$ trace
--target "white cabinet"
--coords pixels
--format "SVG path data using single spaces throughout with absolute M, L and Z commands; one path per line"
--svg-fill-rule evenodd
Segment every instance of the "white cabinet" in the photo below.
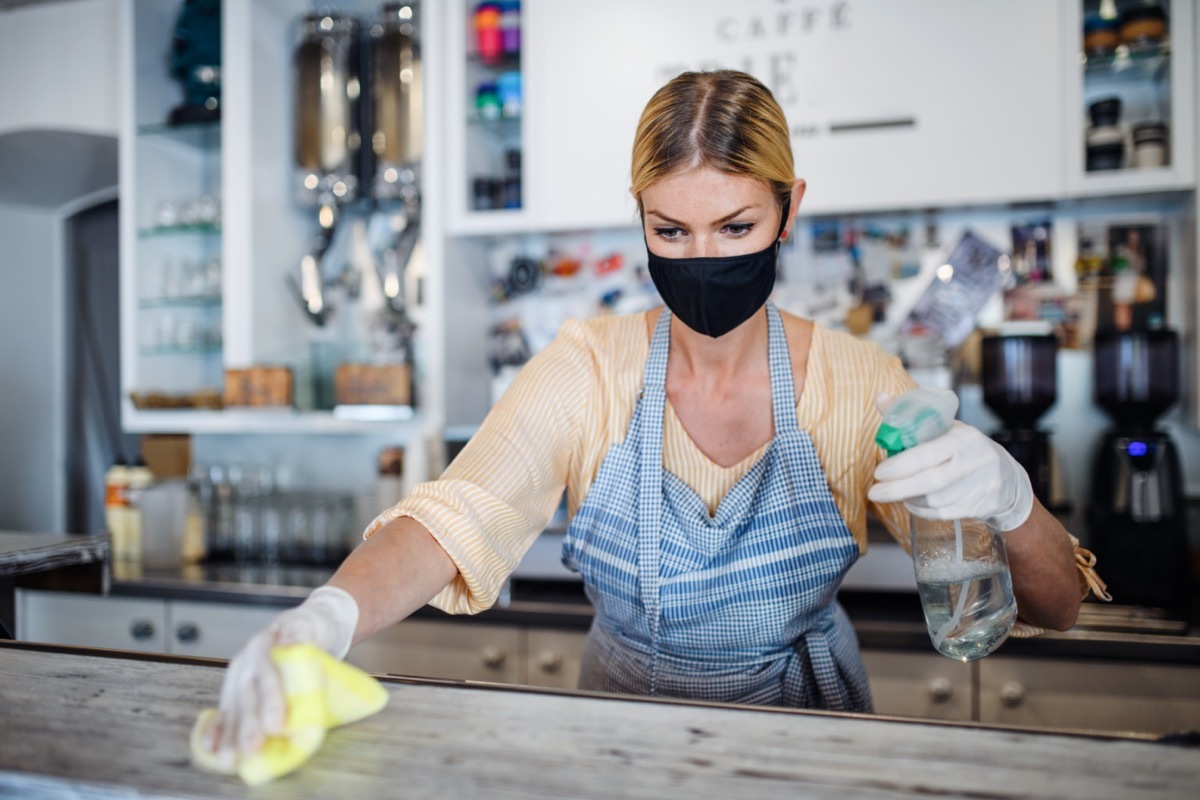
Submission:
M 772 88 L 792 126 L 797 173 L 808 180 L 805 209 L 817 213 L 1049 199 L 1061 193 L 1062 93 L 1061 47 L 1065 37 L 1060 4 L 1034 0 L 987 4 L 932 0 L 917 4 L 872 0 L 850 3 L 782 4 L 775 0 L 751 0 L 733 5 L 721 0 L 617 0 L 585 8 L 550 0 L 523 2 L 525 103 L 526 206 L 518 216 L 492 224 L 468 213 L 461 193 L 449 217 L 451 233 L 545 229 L 558 230 L 633 225 L 635 208 L 629 195 L 629 163 L 635 126 L 646 102 L 665 81 L 683 69 L 737 68 L 751 72 Z M 463 32 L 450 23 L 450 69 L 462 59 Z M 465 192 L 466 177 L 457 177 L 451 164 L 451 184 Z M 452 131 L 462 117 L 451 111 L 448 122 Z
M 526 650 L 526 662 L 527 672 L 525 682 L 530 685 L 567 689 L 577 689 L 586 634 L 582 632 L 531 628 L 527 631 Z
M 979 661 L 979 721 L 1042 728 L 1163 734 L 1200 728 L 1200 670 L 1196 666 L 993 656 Z
M 1064 92 L 1066 189 L 1069 196 L 1110 196 L 1158 191 L 1195 189 L 1197 80 L 1194 47 L 1198 33 L 1195 0 L 1160 0 L 1167 17 L 1168 35 L 1162 42 L 1132 46 L 1122 43 L 1113 51 L 1084 52 L 1084 21 L 1098 13 L 1098 0 L 1063 0 L 1065 44 L 1061 47 Z M 1121 136 L 1124 152 L 1120 168 L 1088 171 L 1086 144 L 1090 125 L 1089 106 L 1098 101 L 1111 99 L 1120 103 L 1115 127 Z M 1166 126 L 1165 163 L 1161 166 L 1136 166 L 1133 132 L 1137 124 L 1158 121 Z M 1132 2 L 1117 2 L 1118 13 L 1137 4 Z
M 862 656 L 869 677 L 875 713 L 882 715 L 958 721 L 970 721 L 973 717 L 973 683 L 970 665 L 948 659 L 936 653 L 918 653 L 905 651 L 864 649 Z
M 545 629 L 522 625 L 504 625 L 466 620 L 446 621 L 408 619 L 353 647 L 346 660 L 370 672 L 455 680 L 468 680 L 572 689 L 577 686 L 585 633 Z
M 408 619 L 381 632 L 353 648 L 347 657 L 348 661 L 370 672 L 459 680 L 470 680 L 505 683 L 521 683 L 523 670 L 522 629 L 516 626 L 418 620 Z
M 276 607 L 106 596 L 35 590 L 18 590 L 16 605 L 17 637 L 22 640 L 66 645 L 155 652 L 216 658 L 231 658 L 254 633 L 263 629 L 280 610 Z

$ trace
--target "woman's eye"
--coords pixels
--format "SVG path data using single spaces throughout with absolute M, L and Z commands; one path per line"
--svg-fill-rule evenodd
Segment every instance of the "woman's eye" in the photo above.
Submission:
M 676 227 L 659 227 L 655 229 L 656 235 L 667 240 L 672 240 L 678 238 L 682 233 L 681 229 Z
M 724 231 L 729 234 L 735 236 L 743 236 L 749 233 L 754 227 L 754 223 L 730 223 L 724 227 Z

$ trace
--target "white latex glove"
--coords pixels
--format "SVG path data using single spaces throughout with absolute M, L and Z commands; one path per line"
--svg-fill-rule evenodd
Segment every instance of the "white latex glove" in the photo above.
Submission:
M 1028 475 L 1003 447 L 977 429 L 956 420 L 946 433 L 888 458 L 877 466 L 874 475 L 877 482 L 868 491 L 868 498 L 877 503 L 903 502 L 910 512 L 922 518 L 940 520 L 974 518 L 983 521 L 994 532 L 1005 532 L 1020 526 L 1028 519 L 1033 507 L 1033 491 Z M 892 398 L 882 393 L 875 400 L 882 413 Z
M 359 616 L 358 605 L 352 596 L 340 588 L 323 586 L 313 591 L 301 605 L 278 615 L 266 629 L 254 635 L 231 661 L 227 669 L 219 700 L 219 711 L 213 731 L 212 750 L 225 766 L 233 768 L 237 753 L 248 754 L 258 751 L 267 735 L 282 733 L 286 719 L 286 705 L 281 679 L 269 655 L 273 646 L 305 643 L 314 644 L 340 660 L 348 652 Z

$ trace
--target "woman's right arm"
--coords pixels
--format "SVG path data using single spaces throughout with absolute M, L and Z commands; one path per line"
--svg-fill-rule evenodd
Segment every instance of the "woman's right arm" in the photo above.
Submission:
M 411 517 L 399 517 L 389 523 L 351 552 L 327 584 L 344 590 L 356 601 L 359 611 L 351 645 L 357 644 L 377 632 L 407 617 L 430 600 L 454 578 L 458 569 L 445 550 L 421 524 Z

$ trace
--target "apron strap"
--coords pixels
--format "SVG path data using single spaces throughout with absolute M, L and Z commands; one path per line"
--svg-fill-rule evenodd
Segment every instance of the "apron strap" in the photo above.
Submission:
M 775 434 L 791 433 L 798 430 L 796 410 L 797 400 L 795 394 L 790 353 L 782 320 L 777 308 L 771 300 L 766 303 L 768 325 L 768 351 L 769 357 Z
M 663 425 L 666 403 L 665 383 L 670 342 L 671 312 L 664 307 L 656 326 L 645 368 L 642 394 L 638 411 L 641 416 L 640 459 L 637 558 L 641 599 L 650 622 L 652 659 L 650 694 L 655 695 L 657 690 L 661 579 L 659 566 L 663 479 Z

